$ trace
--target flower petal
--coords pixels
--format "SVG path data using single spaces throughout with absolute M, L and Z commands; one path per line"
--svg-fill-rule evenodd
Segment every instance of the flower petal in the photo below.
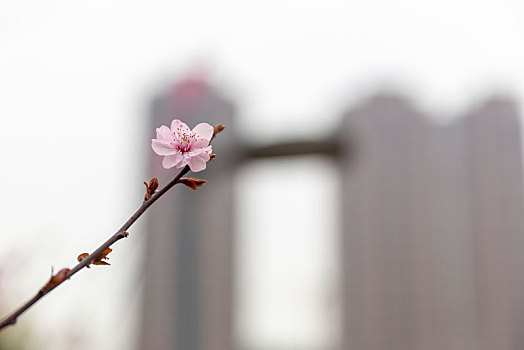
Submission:
M 175 165 L 176 168 L 181 168 L 188 164 L 186 158 L 183 153 L 178 153 L 181 155 L 178 161 Z
M 205 139 L 198 139 L 198 140 L 193 142 L 191 145 L 191 150 L 193 151 L 197 151 L 197 150 L 205 148 L 209 143 L 209 141 Z
M 194 127 L 192 131 L 196 133 L 197 139 L 204 139 L 208 141 L 209 142 L 210 141 L 212 136 L 213 136 L 214 130 L 213 126 L 207 123 L 201 123 Z
M 199 156 L 197 156 L 189 158 L 188 164 L 192 172 L 198 172 L 203 170 L 206 169 L 206 161 Z
M 157 137 L 158 140 L 161 141 L 165 141 L 169 143 L 169 142 L 173 141 L 174 138 L 172 133 L 170 129 L 167 126 L 163 125 L 161 127 L 156 129 Z
M 191 150 L 193 151 L 188 152 L 190 157 L 200 157 L 206 161 L 209 161 L 210 157 L 210 155 L 212 152 L 212 147 L 210 144 L 209 146 L 202 148 L 196 148 Z
M 199 156 L 206 162 L 210 160 L 211 156 L 212 150 L 211 146 L 207 146 Z
M 151 144 L 153 151 L 159 155 L 167 156 L 176 154 L 179 151 L 172 146 L 156 139 L 152 139 L 152 144 Z
M 175 153 L 177 154 L 169 155 L 165 156 L 162 162 L 162 164 L 165 169 L 169 169 L 176 165 L 177 167 L 181 167 L 178 165 L 183 157 L 181 153 L 179 152 Z
M 172 132 L 178 135 L 183 133 L 184 131 L 187 135 L 191 131 L 187 124 L 177 119 L 176 119 L 172 121 L 171 126 L 171 132 Z

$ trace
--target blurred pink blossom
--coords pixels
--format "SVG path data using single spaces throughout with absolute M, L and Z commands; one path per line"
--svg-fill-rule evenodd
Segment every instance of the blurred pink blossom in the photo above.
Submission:
M 175 118 L 171 124 L 171 129 L 164 125 L 156 129 L 157 134 L 157 138 L 152 140 L 152 149 L 159 155 L 164 156 L 162 163 L 163 167 L 167 169 L 174 167 L 179 168 L 189 165 L 191 171 L 196 172 L 203 171 L 206 167 L 206 162 L 210 160 L 210 155 L 212 151 L 212 147 L 209 143 L 214 132 L 214 128 L 210 124 L 204 123 L 200 123 L 191 130 L 186 124 Z

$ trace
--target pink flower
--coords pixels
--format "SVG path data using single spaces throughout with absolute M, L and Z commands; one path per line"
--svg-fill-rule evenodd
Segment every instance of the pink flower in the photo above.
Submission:
M 159 155 L 164 156 L 162 164 L 164 168 L 168 169 L 173 167 L 180 168 L 189 165 L 191 171 L 196 172 L 203 171 L 206 167 L 206 162 L 210 160 L 210 155 L 212 151 L 212 147 L 209 143 L 214 132 L 214 128 L 210 124 L 204 123 L 200 123 L 191 130 L 186 124 L 175 118 L 171 124 L 171 129 L 164 125 L 156 129 L 157 134 L 157 138 L 152 140 L 152 149 Z

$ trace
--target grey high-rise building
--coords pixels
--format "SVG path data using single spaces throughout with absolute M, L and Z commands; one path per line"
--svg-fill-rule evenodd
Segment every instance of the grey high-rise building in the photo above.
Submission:
M 233 163 L 227 158 L 234 156 L 230 148 L 234 140 L 232 122 L 234 111 L 233 106 L 224 98 L 218 95 L 201 77 L 187 77 L 175 85 L 166 93 L 158 96 L 153 103 L 151 126 L 170 125 L 172 120 L 177 118 L 186 122 L 192 127 L 201 122 L 207 122 L 213 125 L 220 122 L 228 126 L 228 138 L 220 137 L 213 141 L 213 151 L 219 154 L 219 161 L 208 163 L 204 176 L 214 179 L 205 185 L 205 189 L 195 192 L 181 186 L 170 191 L 151 210 L 147 219 L 147 253 L 144 273 L 145 277 L 143 320 L 140 349 L 233 350 L 232 313 L 232 294 L 233 240 L 232 217 L 233 204 L 231 180 L 234 169 L 226 165 Z M 149 175 L 158 177 L 161 187 L 178 173 L 179 169 L 162 169 L 160 156 L 152 155 Z
M 344 173 L 343 215 L 345 228 L 342 237 L 345 318 L 343 349 L 384 349 L 521 349 L 524 343 L 521 335 L 524 297 L 523 264 L 524 252 L 522 163 L 520 125 L 514 104 L 505 100 L 491 100 L 449 126 L 436 126 L 402 99 L 391 97 L 378 97 L 346 114 L 344 131 L 354 136 L 356 148 L 354 161 L 347 164 Z
M 227 137 L 219 137 L 212 143 L 220 158 L 204 174 L 212 180 L 199 193 L 176 189 L 162 198 L 149 215 L 141 348 L 187 350 L 244 350 L 234 343 L 234 263 L 235 235 L 232 223 L 237 212 L 233 200 L 233 178 L 236 168 L 246 159 L 307 154 L 319 154 L 336 159 L 341 181 L 340 199 L 340 243 L 338 248 L 340 279 L 341 336 L 340 349 L 351 350 L 437 350 L 444 349 L 477 350 L 518 350 L 524 346 L 524 245 L 524 198 L 520 123 L 514 102 L 502 99 L 492 99 L 449 125 L 436 125 L 403 98 L 381 94 L 345 112 L 336 133 L 323 140 L 297 142 L 291 141 L 259 147 L 239 143 L 234 128 L 234 106 L 201 79 L 186 79 L 156 99 L 153 105 L 153 126 L 167 125 L 177 116 L 193 125 L 202 121 L 213 123 L 223 122 L 229 126 Z M 160 168 L 161 158 L 153 155 L 150 172 L 165 184 L 175 173 Z

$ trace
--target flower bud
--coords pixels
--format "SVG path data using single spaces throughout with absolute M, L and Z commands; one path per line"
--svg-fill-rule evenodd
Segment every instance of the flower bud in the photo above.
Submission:
M 93 261 L 92 264 L 97 265 L 110 265 L 110 264 L 104 261 L 101 260 L 104 259 L 110 259 L 106 256 L 113 250 L 110 248 L 106 248 L 100 255 L 100 256 Z
M 102 252 L 98 258 L 93 259 L 90 263 L 90 264 L 99 265 L 110 265 L 110 264 L 104 261 L 101 260 L 106 259 L 110 259 L 106 256 L 113 250 L 111 248 L 107 248 Z M 87 258 L 90 255 L 87 253 L 83 253 L 79 255 L 78 255 L 77 259 L 79 262 Z M 89 264 L 85 267 L 89 268 Z
M 54 276 L 51 272 L 51 276 L 49 280 L 46 284 L 42 289 L 43 291 L 47 292 L 51 290 L 60 284 L 65 280 L 67 279 L 67 276 L 70 270 L 69 268 L 63 268 L 55 275 Z
M 156 177 L 152 179 L 151 179 L 148 185 L 145 181 L 144 184 L 146 187 L 146 192 L 144 197 L 144 201 L 146 201 L 150 199 L 157 189 L 159 185 L 158 179 Z
M 157 189 L 159 185 L 158 179 L 155 176 L 154 178 L 150 180 L 148 188 L 153 192 L 155 192 Z
M 214 128 L 214 135 L 218 134 L 219 133 L 225 129 L 225 126 L 224 125 L 220 123 L 220 124 L 215 125 Z

